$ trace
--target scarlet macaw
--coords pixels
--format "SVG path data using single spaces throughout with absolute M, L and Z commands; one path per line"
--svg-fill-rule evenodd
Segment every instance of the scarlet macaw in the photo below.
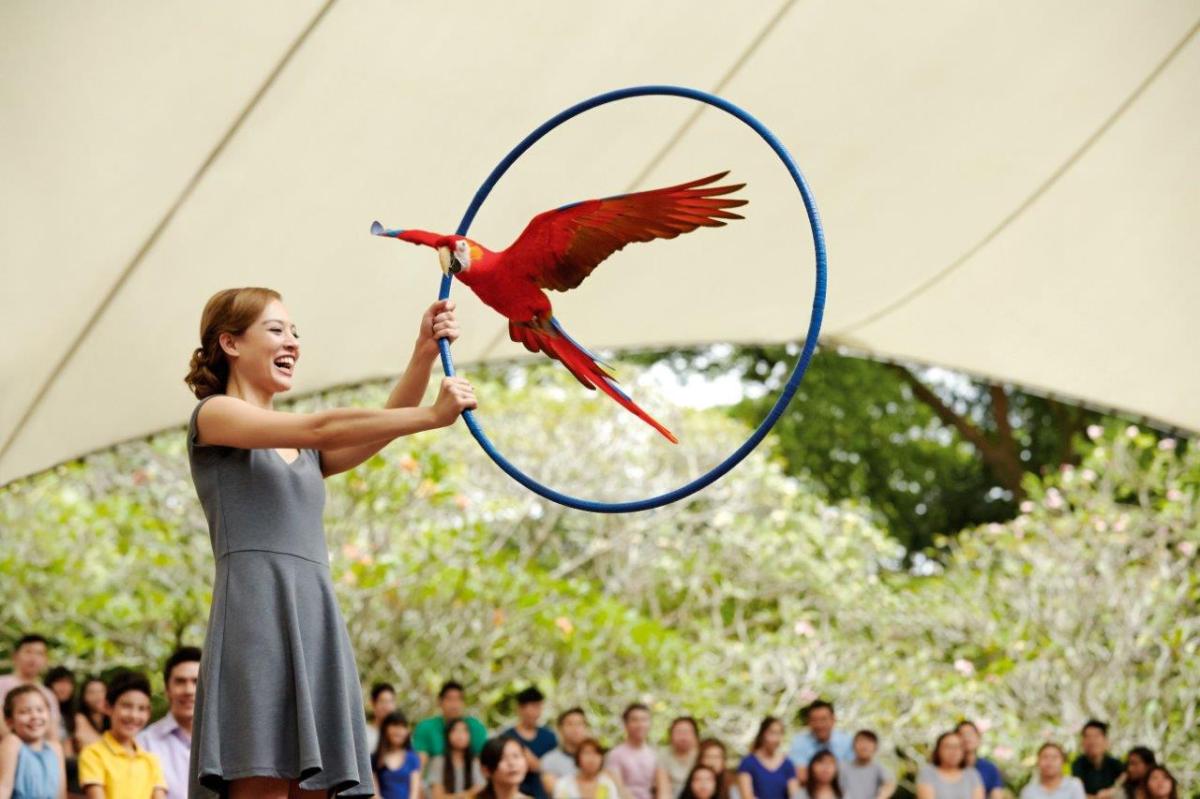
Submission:
M 675 444 L 678 440 L 673 434 L 634 403 L 616 384 L 614 376 L 604 363 L 570 337 L 556 319 L 544 289 L 566 291 L 577 287 L 604 259 L 629 243 L 672 238 L 699 228 L 725 226 L 724 220 L 745 218 L 727 209 L 746 205 L 747 200 L 724 197 L 743 188 L 745 184 L 711 186 L 729 173 L 724 172 L 675 186 L 570 204 L 535 216 L 515 242 L 503 251 L 491 251 L 470 238 L 413 230 L 387 230 L 376 220 L 370 233 L 435 248 L 444 274 L 453 275 L 473 290 L 480 299 L 508 319 L 510 337 L 531 352 L 541 352 L 561 362 L 585 388 L 601 390 Z

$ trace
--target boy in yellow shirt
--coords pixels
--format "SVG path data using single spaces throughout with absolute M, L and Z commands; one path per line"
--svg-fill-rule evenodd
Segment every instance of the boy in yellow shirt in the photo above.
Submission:
M 87 799 L 167 799 L 167 786 L 158 757 L 138 746 L 134 738 L 150 720 L 150 684 L 144 675 L 130 672 L 117 676 L 109 687 L 107 697 L 111 712 L 111 729 L 103 734 L 101 739 L 84 748 L 79 757 L 79 780 Z

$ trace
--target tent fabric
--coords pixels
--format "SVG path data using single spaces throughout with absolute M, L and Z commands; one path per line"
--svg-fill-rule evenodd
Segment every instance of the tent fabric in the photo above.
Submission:
M 1200 372 L 1187 364 L 1199 323 L 1200 115 L 1200 2 L 979 2 L 788 2 L 724 4 L 610 2 L 603 4 L 364 2 L 213 2 L 197 8 L 143 1 L 86 5 L 17 0 L 0 8 L 0 484 L 124 440 L 182 424 L 194 401 L 182 381 L 205 299 L 222 287 L 265 284 L 281 291 L 303 339 L 296 394 L 393 374 L 402 368 L 419 312 L 434 299 L 440 274 L 434 254 L 367 234 L 371 222 L 451 232 L 479 183 L 506 150 L 547 117 L 585 97 L 629 84 L 676 83 L 719 93 L 759 117 L 788 146 L 814 190 L 828 234 L 831 281 L 823 341 L 882 357 L 939 365 L 1137 416 L 1182 431 L 1200 431 Z M 799 198 L 767 146 L 736 120 L 677 98 L 645 98 L 596 109 L 555 131 L 514 166 L 482 209 L 471 234 L 492 248 L 507 246 L 532 215 L 571 201 L 678 182 L 726 169 L 747 183 L 747 220 L 618 252 L 575 291 L 552 298 L 571 335 L 593 348 L 794 340 L 803 335 L 812 298 L 812 247 Z M 463 332 L 454 356 L 463 365 L 518 356 L 499 318 L 458 285 Z

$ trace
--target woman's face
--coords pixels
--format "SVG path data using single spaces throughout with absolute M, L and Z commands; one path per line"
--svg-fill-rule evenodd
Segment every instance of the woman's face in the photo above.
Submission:
M 763 734 L 762 745 L 767 752 L 773 752 L 777 750 L 782 741 L 783 733 L 783 728 L 782 724 L 778 722 L 773 722 Z
M 53 682 L 50 686 L 51 689 L 60 703 L 68 701 L 74 692 L 75 685 L 73 680 L 64 677 Z
M 526 776 L 528 767 L 523 748 L 516 740 L 509 740 L 505 744 L 500 762 L 492 776 L 492 780 L 499 785 L 514 789 L 519 786 Z
M 457 723 L 450 732 L 449 739 L 450 744 L 454 749 L 463 751 L 467 750 L 471 743 L 469 730 L 466 724 L 461 723 Z
M 961 767 L 964 754 L 962 742 L 958 734 L 951 734 L 943 738 L 938 748 L 939 761 L 942 767 L 949 768 L 956 768 Z
M 107 713 L 106 700 L 107 687 L 101 680 L 90 680 L 84 688 L 83 697 L 83 701 L 87 708 L 103 713 Z
M 1126 772 L 1129 779 L 1136 780 L 1141 780 L 1145 778 L 1149 770 L 1150 766 L 1138 754 L 1131 754 L 1128 758 Z
M 581 772 L 588 777 L 592 777 L 599 773 L 603 765 L 603 759 L 600 753 L 592 746 L 588 746 L 581 749 L 579 753 L 579 767 Z
M 1147 791 L 1152 799 L 1168 799 L 1171 795 L 1174 786 L 1172 781 L 1163 770 L 1157 769 L 1151 773 L 1147 779 L 1146 786 Z
M 1040 752 L 1037 759 L 1037 764 L 1041 777 L 1045 779 L 1051 779 L 1057 775 L 1060 776 L 1063 774 L 1064 762 L 1063 754 L 1055 747 L 1047 747 Z
M 719 774 L 725 770 L 725 755 L 719 746 L 706 746 L 702 752 L 698 761 L 700 765 L 704 766 Z
M 221 342 L 231 366 L 231 378 L 258 386 L 273 393 L 288 391 L 292 386 L 296 365 L 301 354 L 297 332 L 282 302 L 273 299 L 264 308 L 257 319 L 240 336 L 222 335 Z
M 818 784 L 825 785 L 832 784 L 836 777 L 837 770 L 836 759 L 829 757 L 824 757 L 812 764 L 812 769 L 813 777 Z
M 393 724 L 388 726 L 387 731 L 387 738 L 389 746 L 393 748 L 401 748 L 405 746 L 409 737 L 409 729 L 406 725 L 398 724 Z
M 27 692 L 17 697 L 12 718 L 8 722 L 10 727 L 21 740 L 30 743 L 44 739 L 47 735 L 49 719 L 49 710 L 45 697 L 39 692 Z
M 698 769 L 693 774 L 689 784 L 692 795 L 698 799 L 711 799 L 715 795 L 716 787 L 716 782 L 715 775 L 707 769 Z

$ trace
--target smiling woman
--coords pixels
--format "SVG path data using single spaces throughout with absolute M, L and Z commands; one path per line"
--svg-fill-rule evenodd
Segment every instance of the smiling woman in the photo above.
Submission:
M 344 622 L 333 593 L 322 514 L 325 501 L 323 478 L 357 466 L 397 437 L 450 424 L 476 401 L 466 380 L 445 378 L 435 404 L 418 408 L 437 355 L 437 339 L 458 337 L 453 302 L 436 302 L 423 315 L 412 357 L 383 409 L 336 408 L 307 415 L 272 410 L 274 395 L 290 390 L 300 357 L 299 336 L 279 293 L 262 287 L 220 291 L 207 302 L 201 321 L 201 345 L 194 351 L 185 381 L 200 401 L 191 415 L 187 442 L 192 479 L 207 519 L 216 565 L 212 604 L 198 681 L 189 774 L 189 796 L 274 797 L 309 795 L 371 796 L 374 792 L 358 671 Z

